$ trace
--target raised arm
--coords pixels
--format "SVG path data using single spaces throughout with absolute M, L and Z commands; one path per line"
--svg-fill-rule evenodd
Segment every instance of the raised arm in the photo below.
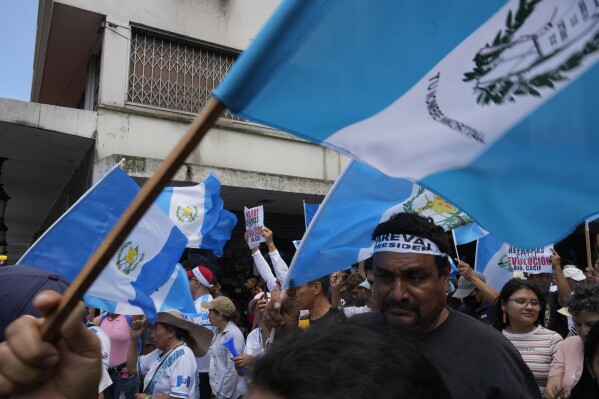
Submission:
M 459 274 L 472 283 L 482 294 L 484 299 L 493 304 L 495 300 L 499 295 L 498 291 L 491 286 L 487 284 L 476 276 L 473 272 L 473 270 L 470 265 L 465 262 L 460 260 L 457 266 Z
M 553 253 L 551 256 L 552 265 L 555 276 L 557 286 L 558 294 L 558 302 L 560 306 L 564 306 L 567 302 L 571 295 L 571 291 L 567 281 L 563 273 L 561 262 L 561 258 L 557 252 L 552 248 Z
M 269 255 L 272 262 L 276 277 L 282 284 L 285 279 L 287 275 L 288 270 L 288 266 L 284 260 L 281 257 L 274 243 L 273 238 L 273 232 L 265 226 L 262 231 L 262 234 L 265 238 L 267 246 L 269 250 Z
M 130 338 L 127 356 L 127 370 L 132 374 L 138 374 L 137 365 L 138 367 L 138 355 L 137 344 L 139 339 L 143 333 L 144 329 L 144 322 L 141 320 L 136 320 L 131 323 L 130 330 Z

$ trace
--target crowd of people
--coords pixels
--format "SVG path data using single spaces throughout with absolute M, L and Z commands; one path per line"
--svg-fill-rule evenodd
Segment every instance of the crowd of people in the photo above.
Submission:
M 213 271 L 196 262 L 183 262 L 198 316 L 190 318 L 176 310 L 160 311 L 153 325 L 140 316 L 100 313 L 78 307 L 61 327 L 58 341 L 43 342 L 40 330 L 42 318 L 57 306 L 62 290 L 51 285 L 62 279 L 40 273 L 42 282 L 16 305 L 0 326 L 5 341 L 0 344 L 0 396 L 129 399 L 194 398 L 206 399 L 271 398 L 528 398 L 581 399 L 599 397 L 599 263 L 584 272 L 554 252 L 551 258 L 553 272 L 516 277 L 508 281 L 499 292 L 487 283 L 485 276 L 456 258 L 459 277 L 452 282 L 448 238 L 443 229 L 417 214 L 399 213 L 375 227 L 371 238 L 375 244 L 372 258 L 349 270 L 336 272 L 283 291 L 281 287 L 289 268 L 276 249 L 271 229 L 263 228 L 269 260 L 257 247 L 250 248 L 259 276 L 249 276 L 244 283 L 250 300 L 247 309 L 238 309 L 230 298 L 215 292 Z M 240 310 L 254 326 L 246 337 L 239 327 Z M 21 266 L 9 266 L 0 271 L 8 276 Z M 0 274 L 0 288 L 11 282 Z

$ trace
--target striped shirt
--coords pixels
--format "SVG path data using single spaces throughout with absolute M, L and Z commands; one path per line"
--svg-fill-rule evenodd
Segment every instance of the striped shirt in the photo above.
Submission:
M 547 382 L 551 363 L 563 338 L 557 333 L 540 326 L 528 333 L 522 334 L 509 333 L 504 330 L 501 332 L 517 349 L 532 372 L 543 395 Z

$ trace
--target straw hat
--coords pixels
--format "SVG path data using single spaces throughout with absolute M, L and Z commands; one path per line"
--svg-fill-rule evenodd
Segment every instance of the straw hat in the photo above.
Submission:
M 213 338 L 213 332 L 210 330 L 204 327 L 185 320 L 180 312 L 176 310 L 168 310 L 163 312 L 158 312 L 156 322 L 170 325 L 179 328 L 188 332 L 191 338 L 191 342 L 187 342 L 187 344 L 194 353 L 196 357 L 200 357 L 206 354 Z

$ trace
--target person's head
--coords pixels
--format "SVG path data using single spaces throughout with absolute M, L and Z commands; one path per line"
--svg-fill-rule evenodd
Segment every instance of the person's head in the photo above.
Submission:
M 262 322 L 262 312 L 258 311 L 258 306 L 260 301 L 265 301 L 262 303 L 267 303 L 271 297 L 270 293 L 266 292 L 262 292 L 264 293 L 259 293 L 255 294 L 254 298 L 249 302 L 248 307 L 248 312 L 254 315 L 255 324 L 257 325 Z
M 593 284 L 589 285 L 580 285 L 575 287 L 573 293 L 566 306 L 571 315 L 578 334 L 582 340 L 584 342 L 591 327 L 599 321 L 599 285 Z
M 418 351 L 401 339 L 352 322 L 334 323 L 326 328 L 299 331 L 279 341 L 275 341 L 263 357 L 257 359 L 251 372 L 249 390 L 243 398 L 252 399 L 306 399 L 315 397 L 336 399 L 373 397 L 382 399 L 401 398 L 423 399 L 428 398 L 445 399 L 451 396 L 439 373 L 429 361 Z
M 40 312 L 34 307 L 33 302 L 36 295 L 41 292 L 47 290 L 55 291 L 61 294 L 67 290 L 70 284 L 65 278 L 55 273 L 33 267 L 22 265 L 10 265 L 8 266 L 0 267 L 0 292 L 1 296 L 0 315 L 0 342 L 5 340 L 4 332 L 7 326 L 22 315 L 30 315 L 36 317 L 41 317 Z
M 210 335 L 206 335 L 202 327 L 184 319 L 183 315 L 178 311 L 173 309 L 158 313 L 156 321 L 153 326 L 151 338 L 156 348 L 165 351 L 169 350 L 177 346 L 183 341 L 189 346 L 196 356 L 203 356 L 206 352 L 210 343 Z
M 230 320 L 234 319 L 236 312 L 236 308 L 232 301 L 228 298 L 224 296 L 220 296 L 210 301 L 201 303 L 202 308 L 209 310 L 208 318 L 211 324 L 218 327 L 219 329 L 223 329 L 227 325 Z
M 461 276 L 458 281 L 458 287 L 453 296 L 454 298 L 461 299 L 463 304 L 469 308 L 475 310 L 479 308 L 482 304 L 483 298 L 483 294 L 468 280 L 463 276 Z M 477 278 L 486 283 L 486 278 L 481 272 L 473 271 Z
M 244 286 L 245 286 L 246 290 L 253 293 L 255 291 L 259 284 L 259 278 L 255 276 L 251 275 L 246 278 Z
M 537 273 L 535 274 L 528 274 L 527 279 L 531 284 L 537 287 L 539 291 L 540 297 L 544 302 L 549 295 L 553 274 L 551 273 Z
M 208 293 L 211 286 L 212 286 L 213 276 L 211 270 L 203 266 L 199 265 L 189 270 L 186 271 L 189 281 L 190 288 L 192 295 L 194 299 L 201 295 Z
M 564 278 L 565 276 L 567 281 L 571 291 L 576 286 L 582 284 L 586 279 L 585 273 L 574 265 L 568 265 L 564 266 L 563 270 Z
M 296 290 L 296 298 L 300 309 L 306 309 L 310 310 L 314 305 L 324 303 L 324 301 L 328 302 L 328 292 L 330 284 L 330 277 L 328 275 L 300 285 Z
M 493 326 L 500 331 L 510 325 L 522 327 L 543 324 L 545 305 L 544 301 L 538 288 L 527 280 L 513 278 L 504 285 L 495 303 L 494 312 Z
M 371 290 L 370 285 L 366 279 L 364 281 L 350 289 L 350 292 L 355 306 L 366 306 L 371 297 Z
M 417 214 L 398 213 L 376 227 L 372 236 L 375 242 L 373 259 L 374 273 L 374 295 L 377 307 L 391 327 L 399 331 L 418 333 L 428 332 L 439 324 L 445 304 L 446 288 L 449 282 L 450 266 L 447 255 L 449 251 L 449 244 L 444 230 L 429 220 Z

